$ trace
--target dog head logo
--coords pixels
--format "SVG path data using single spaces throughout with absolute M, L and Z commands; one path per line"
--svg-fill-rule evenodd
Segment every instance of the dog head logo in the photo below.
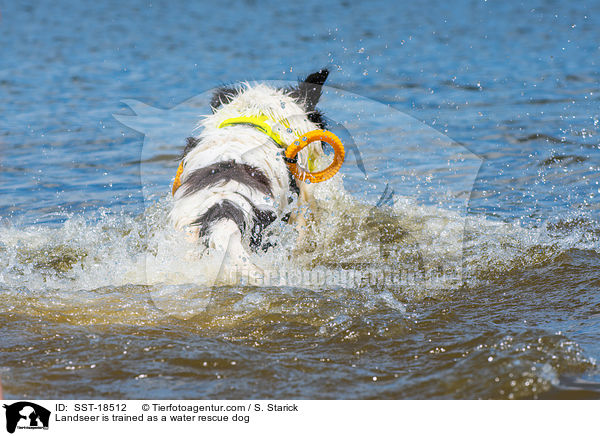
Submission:
M 48 429 L 50 416 L 51 412 L 45 408 L 34 403 L 21 401 L 10 405 L 6 405 L 2 406 L 6 409 L 6 426 L 8 433 L 14 433 L 17 428 L 22 429 Z

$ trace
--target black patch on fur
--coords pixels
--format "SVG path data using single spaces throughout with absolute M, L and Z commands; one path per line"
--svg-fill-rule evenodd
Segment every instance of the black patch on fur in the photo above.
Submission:
M 308 114 L 308 119 L 312 122 L 318 125 L 320 129 L 325 130 L 327 126 L 323 113 L 318 110 L 314 110 Z
M 241 194 L 238 194 L 242 196 L 252 209 L 252 228 L 249 243 L 250 248 L 254 251 L 261 249 L 266 252 L 273 244 L 270 243 L 262 244 L 262 241 L 265 228 L 277 219 L 276 213 L 271 209 L 262 209 L 258 207 L 247 197 Z
M 204 238 L 210 234 L 211 226 L 216 222 L 223 219 L 233 221 L 238 227 L 242 236 L 245 234 L 246 227 L 245 212 L 240 206 L 229 200 L 224 200 L 212 206 L 191 224 L 199 226 L 199 238 Z M 276 213 L 270 209 L 262 209 L 258 207 L 248 198 L 242 195 L 252 210 L 252 227 L 249 240 L 249 246 L 254 251 L 261 249 L 266 252 L 272 244 L 268 243 L 264 244 L 262 242 L 265 228 L 277 219 Z
M 309 115 L 310 120 L 310 113 L 314 111 L 317 104 L 321 96 L 322 87 L 328 77 L 329 71 L 324 68 L 315 73 L 309 75 L 303 80 L 299 80 L 298 86 L 296 88 L 292 88 L 289 93 L 291 97 L 295 98 L 298 102 L 304 106 Z M 317 111 L 315 117 L 320 118 Z M 319 123 L 318 122 L 311 119 L 311 121 Z
M 228 200 L 224 200 L 212 206 L 191 224 L 200 226 L 199 233 L 199 237 L 202 238 L 208 235 L 211 227 L 215 222 L 224 219 L 233 221 L 238 227 L 243 236 L 245 229 L 244 211 L 239 206 Z
M 250 165 L 229 160 L 229 161 L 215 163 L 203 168 L 195 170 L 187 177 L 183 183 L 184 190 L 184 196 L 193 194 L 207 187 L 233 180 L 259 191 L 266 195 L 273 196 L 270 180 L 263 171 Z
M 181 160 L 194 148 L 200 143 L 200 140 L 193 137 L 188 137 L 186 140 L 186 145 L 181 156 L 179 160 Z
M 250 247 L 255 250 L 261 248 L 264 252 L 272 245 L 270 244 L 262 245 L 263 232 L 265 228 L 275 221 L 277 217 L 274 211 L 270 210 L 257 208 L 254 204 L 250 203 L 253 210 L 253 227 L 250 236 Z
M 210 104 L 213 112 L 221 106 L 230 103 L 236 96 L 240 94 L 241 88 L 234 87 L 228 86 L 222 86 L 215 91 L 211 100 Z

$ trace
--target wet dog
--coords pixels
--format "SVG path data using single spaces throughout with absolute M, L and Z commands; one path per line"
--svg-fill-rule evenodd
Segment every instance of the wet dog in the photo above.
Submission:
M 211 102 L 212 114 L 206 116 L 199 124 L 199 135 L 187 139 L 173 190 L 174 202 L 169 218 L 176 228 L 185 231 L 190 238 L 196 239 L 209 250 L 227 251 L 230 256 L 246 260 L 248 252 L 267 251 L 270 245 L 264 237 L 269 226 L 278 219 L 295 223 L 301 229 L 305 223 L 301 213 L 288 214 L 289 205 L 297 195 L 299 207 L 311 202 L 313 186 L 297 179 L 290 171 L 283 152 L 288 144 L 307 132 L 325 128 L 323 116 L 316 108 L 329 71 L 324 68 L 289 88 L 277 88 L 261 84 L 245 84 L 234 87 L 221 87 L 215 93 Z M 323 155 L 321 142 L 314 142 L 297 154 L 298 165 L 307 168 L 317 167 Z

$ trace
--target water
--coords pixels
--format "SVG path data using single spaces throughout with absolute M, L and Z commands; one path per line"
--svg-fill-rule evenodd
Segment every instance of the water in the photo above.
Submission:
M 595 3 L 546 2 L 538 5 L 465 1 L 454 4 L 339 3 L 335 5 L 235 2 L 224 7 L 180 2 L 102 2 L 84 5 L 66 0 L 57 2 L 6 2 L 0 23 L 0 163 L 0 336 L 0 370 L 6 398 L 18 398 L 600 398 L 600 200 L 600 130 L 598 52 L 600 6 Z M 195 262 L 193 246 L 184 245 L 166 223 L 177 156 L 196 116 L 205 113 L 205 93 L 221 83 L 255 79 L 287 81 L 327 65 L 333 70 L 321 105 L 335 131 L 360 150 L 360 159 L 350 152 L 341 180 L 319 186 L 323 209 L 316 212 L 321 223 L 304 246 L 295 247 L 288 227 L 277 228 L 278 249 L 255 262 L 290 275 L 257 283 L 214 283 L 214 265 Z M 399 281 L 388 280 L 394 271 L 408 272 Z M 294 279 L 298 270 L 315 276 Z

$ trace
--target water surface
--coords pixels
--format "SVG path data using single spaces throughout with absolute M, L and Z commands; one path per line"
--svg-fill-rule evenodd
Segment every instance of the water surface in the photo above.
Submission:
M 324 8 L 320 2 L 284 3 L 233 2 L 224 6 L 161 1 L 79 3 L 62 0 L 55 2 L 6 2 L 0 6 L 0 217 L 0 373 L 7 398 L 600 398 L 600 200 L 600 130 L 598 52 L 600 6 L 594 2 L 493 3 L 480 1 L 432 2 L 426 7 L 412 2 L 341 2 Z M 306 280 L 284 283 L 211 285 L 206 280 L 207 265 L 199 267 L 167 224 L 170 186 L 186 131 L 164 121 L 205 114 L 203 93 L 223 83 L 251 80 L 293 80 L 323 66 L 333 69 L 322 105 L 335 131 L 352 138 L 362 153 L 365 173 L 351 154 L 339 180 L 323 189 L 323 209 L 310 245 L 295 252 L 286 227 L 278 228 L 279 247 L 261 261 L 290 274 L 298 267 L 323 274 L 328 283 Z M 404 282 L 352 281 L 344 270 L 367 274 L 371 270 L 413 272 Z M 119 123 L 142 107 L 145 102 L 153 134 Z M 391 201 L 374 210 L 386 186 L 395 191 Z M 359 104 L 342 96 L 360 95 Z M 361 115 L 357 107 L 374 108 Z

